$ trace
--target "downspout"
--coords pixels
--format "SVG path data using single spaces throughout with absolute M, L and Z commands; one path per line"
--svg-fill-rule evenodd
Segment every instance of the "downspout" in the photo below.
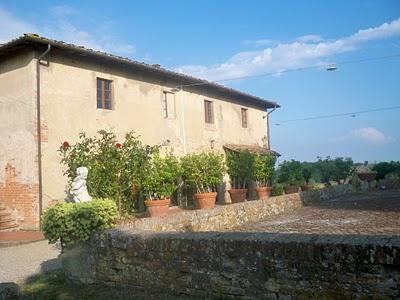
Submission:
M 183 143 L 183 154 L 185 155 L 187 154 L 186 143 L 186 135 L 185 118 L 184 110 L 183 93 L 183 87 L 181 84 L 180 89 L 180 93 L 181 111 L 182 125 Z
M 269 119 L 269 115 L 277 109 L 277 106 L 275 106 L 272 110 L 268 112 L 267 110 L 267 115 L 265 116 L 267 119 L 267 128 L 268 144 L 268 150 L 271 150 L 270 143 L 270 132 Z
M 37 136 L 38 142 L 37 146 L 38 158 L 38 166 L 39 196 L 39 229 L 42 229 L 41 219 L 43 210 L 43 197 L 42 174 L 42 158 L 41 135 L 41 101 L 40 97 L 41 93 L 40 86 L 41 88 L 40 81 L 40 61 L 51 51 L 51 46 L 49 43 L 46 50 L 37 58 L 36 73 L 37 92 L 36 99 L 37 101 L 36 105 L 37 111 Z

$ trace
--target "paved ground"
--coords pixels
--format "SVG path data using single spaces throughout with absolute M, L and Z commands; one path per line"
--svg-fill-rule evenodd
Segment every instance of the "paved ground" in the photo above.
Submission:
M 60 263 L 57 257 L 60 253 L 59 249 L 53 245 L 49 245 L 47 241 L 40 241 L 33 243 L 10 247 L 0 248 L 0 283 L 5 282 L 14 282 L 19 281 L 42 271 L 48 271 L 61 267 Z
M 260 222 L 248 223 L 237 228 L 231 229 L 228 231 L 259 232 L 300 233 L 305 234 L 342 234 L 346 235 L 353 234 L 382 235 L 400 235 L 400 190 L 392 191 L 379 191 L 366 193 L 358 195 L 340 197 L 327 201 L 298 209 L 287 214 L 283 214 Z

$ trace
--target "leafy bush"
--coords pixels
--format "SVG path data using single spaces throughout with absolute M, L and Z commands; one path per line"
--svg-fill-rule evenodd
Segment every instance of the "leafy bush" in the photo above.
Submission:
M 217 185 L 219 185 L 222 181 L 223 176 L 225 172 L 225 166 L 224 162 L 223 155 L 211 152 L 207 152 L 209 153 L 192 154 L 187 155 L 181 158 L 182 177 L 187 185 L 195 189 L 197 193 L 205 193 L 215 191 L 217 190 Z
M 268 182 L 272 176 L 274 169 L 274 168 L 276 161 L 276 156 L 268 155 L 255 155 L 254 158 L 254 163 L 253 178 L 256 183 L 257 186 L 267 186 Z
M 146 163 L 146 169 L 141 174 L 140 182 L 141 190 L 147 199 L 153 200 L 158 199 L 170 198 L 174 192 L 177 188 L 177 179 L 180 175 L 180 167 L 179 160 L 170 152 L 165 155 L 165 157 L 161 157 L 158 151 L 152 155 L 152 157 L 147 165 Z
M 390 162 L 380 162 L 373 166 L 372 171 L 378 172 L 377 173 L 376 179 L 382 179 L 388 174 L 392 173 L 396 173 L 400 175 L 400 162 L 392 161 Z
M 276 196 L 283 195 L 284 193 L 284 188 L 282 184 L 278 183 L 274 183 L 272 186 L 271 194 L 272 196 Z
M 278 182 L 285 184 L 283 185 L 294 186 L 298 186 L 304 183 L 304 179 L 302 171 L 302 165 L 299 161 L 293 160 L 289 161 L 285 161 L 280 165 Z
M 351 158 L 338 157 L 332 160 L 329 156 L 324 159 L 319 157 L 317 162 L 313 164 L 316 169 L 316 172 L 319 174 L 321 181 L 326 183 L 330 181 L 335 181 L 340 182 L 340 180 L 345 179 L 350 176 L 353 166 L 353 162 Z
M 354 188 L 358 190 L 360 189 L 362 185 L 362 181 L 359 177 L 354 171 L 353 174 L 351 176 L 351 183 Z
M 254 155 L 247 151 L 238 152 L 228 151 L 226 157 L 227 163 L 227 167 L 228 167 L 227 171 L 230 177 L 232 185 L 232 188 L 244 188 L 248 187 L 248 185 L 253 176 L 254 168 Z
M 111 228 L 115 226 L 118 214 L 115 202 L 110 200 L 94 200 L 90 202 L 76 203 L 63 203 L 50 207 L 44 211 L 42 218 L 42 223 L 44 235 L 49 241 L 49 243 L 55 243 L 60 239 L 62 247 L 68 247 L 73 245 L 78 242 L 82 242 L 88 240 L 92 232 Z
M 79 141 L 72 145 L 67 142 L 63 143 L 58 150 L 61 156 L 61 163 L 66 166 L 66 171 L 63 173 L 69 178 L 68 189 L 70 184 L 76 175 L 76 169 L 81 166 L 86 166 L 89 172 L 87 182 L 89 193 L 96 198 L 108 198 L 117 202 L 119 212 L 129 212 L 134 208 L 135 192 L 140 185 L 139 179 L 149 160 L 152 154 L 158 147 L 151 147 L 143 144 L 133 132 L 126 134 L 125 139 L 123 143 L 119 143 L 116 137 L 115 133 L 102 130 L 94 137 L 87 137 L 85 133 L 80 133 L 79 137 Z
M 302 174 L 304 179 L 306 183 L 311 183 L 311 179 L 313 176 L 313 168 L 312 164 L 303 162 L 302 165 Z

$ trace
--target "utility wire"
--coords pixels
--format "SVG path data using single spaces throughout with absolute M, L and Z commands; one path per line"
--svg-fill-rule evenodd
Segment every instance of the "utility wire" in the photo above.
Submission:
M 302 67 L 271 72 L 254 75 L 248 75 L 239 77 L 229 78 L 222 79 L 213 81 L 213 82 L 219 82 L 217 83 L 224 82 L 252 78 L 256 78 L 263 77 L 285 73 L 301 71 L 313 69 L 319 69 L 323 68 L 325 69 L 333 65 L 337 66 L 338 65 L 343 65 L 359 63 L 389 59 L 396 58 L 400 57 L 400 53 L 396 54 L 378 57 L 374 57 L 362 59 L 345 61 L 335 63 L 331 63 Z M 208 82 L 201 82 L 179 86 L 180 87 L 187 87 L 203 85 L 211 83 L 207 81 Z
M 303 118 L 291 119 L 275 123 L 278 126 L 285 123 L 300 121 L 304 121 L 322 119 L 332 118 L 336 117 L 345 116 L 350 116 L 354 117 L 359 114 L 371 113 L 372 112 L 382 111 L 395 110 L 400 109 L 400 106 L 391 106 L 393 107 L 389 107 L 379 108 L 373 109 L 360 111 L 350 112 L 341 113 L 326 115 L 315 116 Z

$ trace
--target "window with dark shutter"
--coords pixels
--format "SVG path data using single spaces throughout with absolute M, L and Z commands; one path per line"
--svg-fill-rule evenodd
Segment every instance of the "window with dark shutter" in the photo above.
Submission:
M 97 108 L 111 110 L 112 108 L 112 81 L 104 79 L 98 78 L 97 79 Z
M 205 119 L 205 123 L 212 124 L 214 123 L 213 103 L 212 101 L 204 100 Z
M 247 128 L 248 126 L 248 109 L 242 108 L 241 109 L 241 120 L 242 128 Z

